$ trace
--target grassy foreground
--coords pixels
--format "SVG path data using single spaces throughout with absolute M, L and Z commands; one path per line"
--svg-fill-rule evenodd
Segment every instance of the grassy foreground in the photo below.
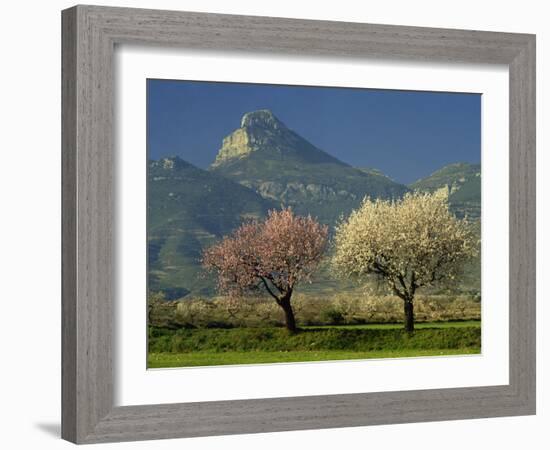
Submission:
M 190 329 L 171 330 L 151 328 L 149 334 L 149 345 L 148 368 L 220 365 L 358 359 L 467 354 L 481 353 L 481 330 L 478 322 L 458 322 L 455 327 L 450 324 L 420 324 L 412 337 L 402 330 L 402 325 L 372 325 L 348 326 L 307 327 L 295 334 L 289 334 L 285 329 L 277 328 Z
M 164 368 L 187 367 L 269 363 L 302 362 L 386 358 L 456 355 L 477 354 L 480 349 L 472 348 L 463 349 L 403 350 L 395 350 L 364 352 L 340 351 L 309 351 L 275 352 L 258 351 L 254 352 L 206 352 L 184 353 L 151 353 L 148 357 L 148 368 Z

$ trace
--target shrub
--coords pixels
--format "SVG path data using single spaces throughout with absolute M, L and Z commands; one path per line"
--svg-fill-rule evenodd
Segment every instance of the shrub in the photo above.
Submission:
M 150 303 L 151 326 L 173 328 L 192 328 L 279 327 L 284 326 L 284 316 L 281 309 L 273 302 L 265 298 L 245 297 L 236 301 L 226 297 L 218 297 L 211 299 L 185 299 L 178 302 L 155 301 Z M 396 323 L 402 321 L 403 302 L 398 297 L 366 294 L 362 289 L 331 294 L 302 293 L 295 296 L 294 307 L 297 321 L 300 326 L 332 325 L 372 323 Z M 418 297 L 415 301 L 417 322 L 428 322 L 466 320 L 481 320 L 481 304 L 475 295 L 427 295 Z
M 333 307 L 329 307 L 322 310 L 320 316 L 322 322 L 328 325 L 338 325 L 342 324 L 346 322 L 343 315 L 341 311 Z

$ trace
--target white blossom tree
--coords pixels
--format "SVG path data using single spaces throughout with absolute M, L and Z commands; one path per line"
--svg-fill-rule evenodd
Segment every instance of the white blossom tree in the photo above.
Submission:
M 461 274 L 465 263 L 479 252 L 479 240 L 466 219 L 459 220 L 448 210 L 448 196 L 445 189 L 434 193 L 409 193 L 399 200 L 373 200 L 366 198 L 360 207 L 336 227 L 333 266 L 340 275 L 361 279 L 373 275 L 384 281 L 387 287 L 404 302 L 404 329 L 411 333 L 414 329 L 414 297 L 419 288 L 445 282 L 452 282 Z

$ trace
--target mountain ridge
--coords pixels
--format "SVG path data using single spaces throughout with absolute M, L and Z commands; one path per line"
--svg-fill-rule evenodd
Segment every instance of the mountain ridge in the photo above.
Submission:
M 392 180 L 388 177 L 353 167 L 318 148 L 290 129 L 267 109 L 246 113 L 241 120 L 241 127 L 235 130 L 224 139 L 215 161 L 210 167 L 210 171 L 233 180 L 255 191 L 264 198 L 295 208 L 297 213 L 315 216 L 325 223 L 333 224 L 342 214 L 346 214 L 359 205 L 365 196 L 388 198 L 398 198 L 408 191 L 407 187 Z
M 428 176 L 420 179 L 409 185 L 412 190 L 417 190 L 425 192 L 432 192 L 439 189 L 446 188 L 449 194 L 449 201 L 450 209 L 459 217 L 468 217 L 475 220 L 481 216 L 481 165 L 477 164 L 460 162 L 445 165 Z
M 202 249 L 229 233 L 247 219 L 257 219 L 265 216 L 268 210 L 277 206 L 244 186 L 201 169 L 178 157 L 167 157 L 156 161 L 152 160 L 148 162 L 147 185 L 148 200 L 147 205 L 148 290 L 163 290 L 168 298 L 192 292 L 199 293 L 213 293 L 214 283 L 203 274 L 200 265 Z

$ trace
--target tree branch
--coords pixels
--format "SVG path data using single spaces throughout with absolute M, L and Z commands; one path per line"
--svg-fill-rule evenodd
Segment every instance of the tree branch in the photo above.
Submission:
M 404 294 L 408 301 L 412 296 L 411 293 L 410 293 L 408 288 L 405 283 L 403 275 L 399 274 L 397 277 L 400 283 L 403 288 Z
M 375 273 L 384 276 L 389 276 L 389 272 L 388 269 L 378 262 L 375 261 L 373 264 L 373 268 L 375 269 Z
M 279 298 L 277 295 L 273 293 L 268 284 L 267 281 L 263 276 L 259 276 L 267 291 L 277 302 L 277 303 L 279 302 Z
M 405 301 L 407 300 L 406 294 L 405 294 L 398 289 L 394 281 L 392 279 L 392 288 L 394 293 L 400 298 Z

